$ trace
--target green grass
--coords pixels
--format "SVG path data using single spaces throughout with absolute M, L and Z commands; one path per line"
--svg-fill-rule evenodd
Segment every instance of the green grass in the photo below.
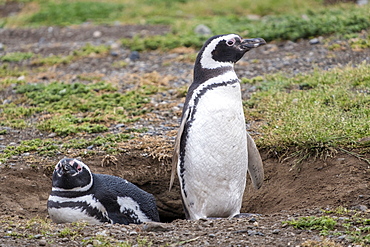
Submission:
M 137 37 L 133 39 L 123 39 L 121 44 L 133 50 L 143 50 L 170 49 L 181 46 L 198 48 L 202 46 L 204 42 L 208 37 L 204 37 L 197 35 L 193 32 L 194 27 L 200 23 L 206 24 L 211 29 L 214 34 L 221 34 L 233 32 L 250 37 L 263 37 L 266 41 L 279 40 L 291 40 L 295 41 L 302 38 L 309 38 L 321 35 L 336 34 L 343 35 L 357 32 L 370 28 L 370 16 L 368 15 L 370 8 L 353 8 L 345 8 L 325 9 L 317 11 L 310 10 L 305 13 L 305 19 L 301 14 L 293 13 L 267 16 L 260 20 L 255 21 L 248 19 L 248 16 L 233 16 L 229 15 L 223 16 L 215 16 L 211 18 L 200 18 L 185 25 L 180 23 L 174 23 L 172 32 L 164 36 L 144 37 Z
M 55 82 L 48 84 L 27 84 L 16 86 L 16 92 L 21 96 L 18 102 L 0 106 L 0 113 L 1 125 L 16 127 L 26 127 L 27 123 L 27 119 L 36 114 L 40 115 L 36 125 L 38 129 L 49 132 L 53 132 L 62 136 L 73 134 L 81 132 L 90 133 L 103 132 L 107 130 L 109 125 L 134 121 L 138 118 L 136 117 L 146 112 L 142 108 L 148 101 L 147 95 L 154 93 L 156 91 L 145 86 L 125 93 L 119 93 L 115 87 L 108 83 L 102 81 L 95 83 L 91 83 L 87 85 L 78 82 L 70 84 L 61 82 Z
M 328 231 L 332 231 L 337 224 L 336 220 L 328 216 L 323 216 L 319 217 L 314 216 L 310 216 L 306 217 L 302 217 L 297 220 L 288 221 L 282 222 L 293 226 L 296 228 L 300 229 L 313 230 L 319 230 L 321 235 L 327 235 Z
M 364 63 L 355 68 L 350 66 L 343 68 L 337 68 L 330 71 L 317 70 L 312 74 L 295 76 L 291 78 L 280 75 L 267 75 L 263 81 L 256 84 L 259 90 L 253 94 L 251 99 L 245 103 L 247 119 L 259 120 L 263 122 L 257 131 L 263 133 L 257 140 L 258 145 L 266 149 L 284 152 L 288 149 L 296 150 L 298 154 L 320 154 L 339 147 L 354 148 L 366 148 L 370 146 L 369 142 L 358 143 L 358 139 L 370 136 L 370 65 Z
M 45 1 L 41 6 L 41 10 L 30 17 L 28 20 L 30 24 L 45 25 L 53 25 L 64 26 L 74 24 L 81 24 L 88 21 L 93 21 L 96 23 L 103 23 L 112 20 L 117 19 L 121 15 L 124 5 L 122 4 L 105 2 L 73 1 L 67 2 L 63 1 L 59 2 L 55 2 L 51 1 L 47 2 Z
M 354 210 L 350 210 L 340 207 L 332 211 L 322 210 L 324 214 L 323 216 L 313 216 L 301 217 L 291 220 L 281 222 L 291 226 L 298 229 L 318 231 L 320 235 L 327 236 L 344 236 L 350 242 L 366 245 L 370 244 L 370 221 L 368 218 L 368 213 L 360 212 Z
M 32 58 L 34 54 L 29 52 L 11 52 L 13 53 L 8 53 L 2 56 L 0 56 L 0 61 L 5 62 L 18 62 L 24 60 L 26 60 Z
M 113 23 L 118 20 L 123 24 L 163 24 L 171 26 L 171 31 L 167 35 L 150 37 L 138 37 L 134 39 L 125 39 L 121 42 L 132 50 L 161 49 L 167 50 L 176 47 L 183 46 L 199 48 L 208 37 L 204 37 L 194 34 L 194 28 L 199 24 L 205 24 L 212 30 L 213 34 L 238 33 L 246 37 L 261 37 L 268 41 L 277 40 L 297 40 L 301 38 L 310 38 L 315 36 L 333 34 L 346 35 L 370 28 L 369 5 L 359 7 L 352 4 L 346 4 L 327 7 L 317 0 L 311 0 L 307 1 L 299 0 L 278 1 L 266 0 L 256 2 L 249 0 L 221 1 L 203 0 L 205 1 L 185 0 L 174 1 L 162 0 L 151 1 L 145 0 L 128 0 L 120 1 L 112 0 L 103 2 L 97 1 L 52 1 L 34 1 L 28 12 L 5 19 L 9 26 L 72 25 L 90 21 L 96 23 Z M 250 14 L 260 16 L 256 19 L 250 18 Z M 50 58 L 49 63 L 53 63 Z
M 62 64 L 67 64 L 71 63 L 71 62 L 84 57 L 95 56 L 102 56 L 106 55 L 109 51 L 109 47 L 105 45 L 100 45 L 96 46 L 92 45 L 88 42 L 86 45 L 79 49 L 73 51 L 72 54 L 66 56 L 52 55 L 47 57 L 43 57 L 39 56 L 31 60 L 31 64 L 37 66 L 48 66 Z
M 69 139 L 62 140 L 53 138 L 39 139 L 39 138 L 28 140 L 21 141 L 20 145 L 14 146 L 7 146 L 0 155 L 0 163 L 5 162 L 9 157 L 23 154 L 28 153 L 37 154 L 43 156 L 53 156 L 59 153 L 68 153 L 68 150 L 74 150 L 75 153 L 78 150 L 84 150 L 89 147 L 93 147 L 95 151 L 103 151 L 107 153 L 114 154 L 119 151 L 117 148 L 118 143 L 124 142 L 132 138 L 132 134 L 129 133 L 133 131 L 128 130 L 123 133 L 115 134 L 102 134 L 92 139 L 76 138 L 76 137 Z M 135 130 L 136 132 L 141 130 Z

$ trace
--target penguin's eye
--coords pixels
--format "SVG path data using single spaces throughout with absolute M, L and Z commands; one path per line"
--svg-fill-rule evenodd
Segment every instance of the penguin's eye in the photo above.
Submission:
M 235 39 L 234 38 L 229 40 L 225 43 L 229 46 L 233 46 L 235 43 Z

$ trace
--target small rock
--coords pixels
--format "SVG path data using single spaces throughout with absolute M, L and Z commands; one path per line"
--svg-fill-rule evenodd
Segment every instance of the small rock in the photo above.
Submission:
M 295 42 L 291 41 L 287 41 L 284 46 L 284 49 L 287 50 L 293 50 L 297 45 Z
M 171 230 L 166 224 L 157 222 L 145 222 L 142 227 L 143 232 L 144 231 L 151 232 L 166 232 Z
M 135 231 L 133 231 L 129 232 L 129 234 L 130 236 L 139 234 Z M 95 245 L 94 244 L 94 246 L 95 246 Z
M 125 127 L 125 124 L 124 124 L 120 123 L 122 124 L 118 124 L 114 127 L 116 128 L 120 128 Z
M 34 238 L 37 239 L 41 239 L 42 237 L 42 235 L 41 234 L 38 234 L 34 235 Z
M 120 48 L 120 44 L 115 42 L 111 44 L 110 47 L 112 50 L 115 50 Z
M 346 235 L 342 235 L 336 238 L 339 240 L 344 240 L 346 237 Z
M 280 230 L 278 229 L 274 229 L 272 232 L 272 234 L 279 234 Z
M 91 145 L 87 147 L 88 150 L 92 150 L 94 147 L 94 145 Z
M 264 236 L 264 234 L 260 232 L 252 230 L 248 230 L 247 234 L 248 232 L 248 236 L 256 236 L 254 235 Z
M 104 231 L 100 231 L 96 233 L 97 237 L 98 235 L 101 236 L 107 236 L 108 235 L 106 230 L 102 230 Z M 95 246 L 95 245 L 94 244 L 94 246 Z
M 53 137 L 56 137 L 58 135 L 56 133 L 52 133 L 47 136 L 51 138 Z
M 357 205 L 353 207 L 353 209 L 364 212 L 368 210 L 368 207 L 364 205 Z
M 101 241 L 100 241 L 96 239 L 95 238 L 92 242 L 93 246 L 100 246 L 101 245 Z
M 47 245 L 47 241 L 45 239 L 41 239 L 40 241 L 39 239 L 39 246 L 46 246 Z
M 200 24 L 195 27 L 194 32 L 199 35 L 208 36 L 212 35 L 212 33 L 211 29 L 207 26 L 203 24 Z
M 4 46 L 1 42 L 0 44 L 0 51 L 3 51 L 4 50 Z
M 309 43 L 309 44 L 313 45 L 321 43 L 320 42 L 318 38 L 314 38 L 310 40 Z
M 25 80 L 25 76 L 23 75 L 19 77 L 16 79 L 19 81 L 24 81 Z
M 94 31 L 93 36 L 95 38 L 100 38 L 102 36 L 102 32 L 100 31 Z
M 314 38 L 309 41 L 309 44 L 314 45 L 321 43 L 321 42 L 323 38 L 324 37 L 317 37 L 319 38 Z
M 345 158 L 340 158 L 336 159 L 341 163 L 339 164 L 344 164 L 345 162 Z
M 129 58 L 131 61 L 135 61 L 139 59 L 140 59 L 140 55 L 138 51 L 132 51 L 129 57 Z
M 120 54 L 116 51 L 112 51 L 111 50 L 110 55 L 114 57 L 118 57 L 119 55 Z
M 9 104 L 13 101 L 7 99 L 3 101 L 4 106 L 5 104 Z
M 208 236 L 212 238 L 216 237 L 216 235 L 214 234 L 209 234 Z

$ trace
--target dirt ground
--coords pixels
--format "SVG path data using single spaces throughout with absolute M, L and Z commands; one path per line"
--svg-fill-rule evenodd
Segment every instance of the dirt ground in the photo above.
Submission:
M 356 209 L 370 207 L 369 174 L 369 164 L 348 152 L 335 152 L 325 159 L 308 159 L 297 165 L 294 159 L 285 160 L 268 150 L 261 150 L 265 169 L 265 182 L 261 190 L 254 190 L 249 184 L 246 189 L 242 212 L 260 214 L 248 219 L 221 219 L 193 221 L 184 220 L 177 182 L 173 191 L 168 191 L 170 172 L 170 152 L 178 124 L 183 98 L 170 93 L 154 97 L 151 103 L 154 110 L 138 122 L 132 123 L 132 127 L 149 127 L 149 131 L 126 143 L 122 153 L 113 157 L 98 152 L 82 157 L 80 152 L 62 153 L 52 157 L 42 156 L 34 152 L 11 157 L 6 164 L 0 165 L 0 226 L 0 246 L 70 246 L 103 244 L 102 240 L 84 241 L 102 235 L 111 238 L 111 243 L 122 241 L 138 244 L 139 238 L 144 238 L 154 246 L 164 245 L 177 246 L 310 246 L 303 244 L 311 242 L 320 243 L 324 241 L 316 231 L 303 231 L 287 226 L 281 222 L 300 216 L 322 215 L 321 209 L 341 206 Z M 46 202 L 51 189 L 51 171 L 58 160 L 65 157 L 78 157 L 96 173 L 112 174 L 127 179 L 155 196 L 163 225 L 147 224 L 136 226 L 103 225 L 84 227 L 82 236 L 57 237 L 52 234 L 39 236 L 39 225 L 31 228 L 24 227 L 34 217 L 47 218 Z M 40 73 L 33 69 L 27 77 L 30 82 L 44 82 L 58 80 L 71 81 L 79 74 L 105 74 L 104 79 L 117 81 L 123 88 L 128 86 L 121 79 L 132 72 L 143 74 L 155 71 L 164 77 L 170 75 L 177 77 L 169 83 L 171 88 L 178 88 L 191 83 L 192 64 L 177 58 L 184 55 L 183 51 L 159 52 L 141 52 L 138 61 L 130 61 L 131 51 L 125 48 L 114 48 L 117 53 L 97 58 L 85 58 L 68 65 L 56 66 Z M 65 55 L 88 42 L 95 44 L 113 44 L 123 37 L 131 37 L 137 34 L 144 35 L 163 34 L 169 30 L 163 26 L 95 26 L 87 25 L 65 28 L 13 29 L 0 29 L 0 41 L 7 49 L 0 52 L 31 51 L 45 56 L 51 54 Z M 309 71 L 316 67 L 326 69 L 351 63 L 355 65 L 364 61 L 370 62 L 370 50 L 355 52 L 348 48 L 344 41 L 337 40 L 345 49 L 330 51 L 324 44 L 310 45 L 307 39 L 297 42 L 272 43 L 260 50 L 251 52 L 235 69 L 240 77 L 250 77 L 280 71 L 292 74 Z M 8 128 L 7 134 L 0 136 L 0 143 L 3 148 L 8 145 L 18 145 L 20 141 L 36 138 L 50 138 L 50 133 L 43 133 L 33 128 L 21 130 Z M 12 90 L 0 91 L 0 102 L 16 96 Z M 122 69 L 111 68 L 111 64 L 118 60 L 127 61 L 129 65 Z M 350 240 L 332 237 L 339 246 L 351 246 Z M 33 234 L 34 238 L 9 237 L 9 231 L 21 234 Z M 52 224 L 51 232 L 58 232 L 71 224 L 61 225 Z M 19 66 L 31 69 L 33 65 L 27 61 L 9 66 Z M 247 84 L 243 88 L 244 95 L 248 97 L 249 88 Z M 171 65 L 164 67 L 160 64 L 173 60 Z M 248 58 L 257 59 L 259 63 L 249 63 Z M 93 138 L 94 134 L 86 135 L 77 138 Z M 364 153 L 363 157 L 370 160 L 370 153 Z M 356 154 L 358 150 L 347 150 Z

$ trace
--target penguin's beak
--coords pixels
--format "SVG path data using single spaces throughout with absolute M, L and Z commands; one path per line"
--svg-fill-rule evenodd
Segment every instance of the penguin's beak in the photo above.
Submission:
M 61 165 L 61 167 L 64 173 L 67 173 L 72 171 L 73 169 L 73 167 L 69 164 L 64 163 L 64 164 Z
M 266 41 L 262 38 L 255 38 L 251 39 L 243 39 L 241 42 L 241 48 L 249 50 L 253 48 L 255 48 L 259 46 L 267 44 L 266 43 Z

